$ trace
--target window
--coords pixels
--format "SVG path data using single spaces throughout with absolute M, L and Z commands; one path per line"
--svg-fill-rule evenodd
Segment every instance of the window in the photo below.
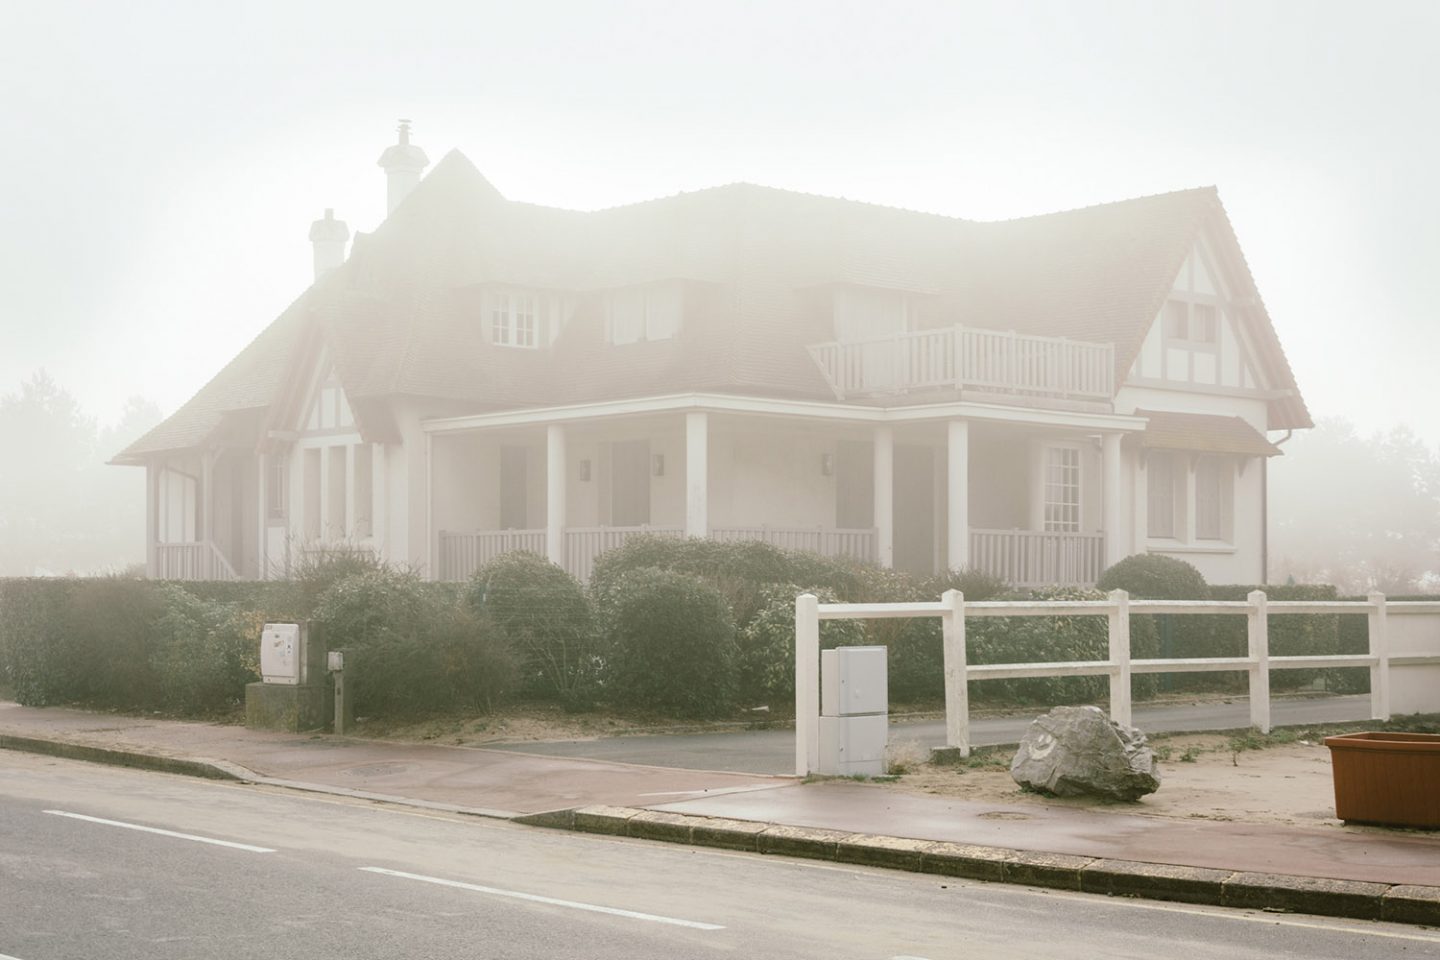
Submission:
M 266 475 L 266 506 L 268 520 L 283 521 L 287 515 L 288 493 L 288 478 L 287 459 L 284 453 L 271 454 Z
M 1147 463 L 1148 479 L 1147 488 L 1148 494 L 1147 513 L 1149 538 L 1174 538 L 1176 534 L 1175 513 L 1177 499 L 1175 495 L 1177 475 L 1175 454 L 1151 452 Z
M 835 339 L 845 342 L 892 336 L 906 333 L 912 326 L 912 305 L 904 293 L 897 291 L 846 287 L 835 290 L 834 317 Z
M 1234 468 L 1232 459 L 1215 455 L 1194 455 L 1177 452 L 1150 451 L 1147 460 L 1147 498 L 1148 536 L 1197 543 L 1203 541 L 1229 543 L 1233 534 Z
M 1080 452 L 1078 447 L 1047 447 L 1044 501 L 1044 530 L 1050 532 L 1078 532 L 1080 528 Z
M 498 345 L 534 348 L 538 343 L 537 330 L 538 296 L 532 293 L 514 292 L 499 292 L 491 295 L 491 340 Z
M 1172 341 L 1182 341 L 1188 344 L 1213 344 L 1217 342 L 1218 327 L 1217 308 L 1212 304 L 1173 299 L 1167 301 L 1165 308 L 1165 329 L 1167 338 Z
M 671 339 L 678 333 L 683 309 L 683 290 L 677 282 L 658 285 L 611 291 L 607 299 L 607 322 L 611 344 L 618 345 L 640 342 Z

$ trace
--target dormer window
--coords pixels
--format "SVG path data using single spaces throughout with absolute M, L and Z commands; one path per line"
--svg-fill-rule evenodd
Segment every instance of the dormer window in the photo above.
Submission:
M 678 281 L 650 286 L 629 288 L 610 291 L 606 299 L 606 311 L 608 338 L 613 345 L 621 345 L 644 341 L 672 340 L 679 331 L 683 309 L 683 291 Z
M 834 330 L 836 341 L 849 342 L 900 335 L 914 328 L 914 306 L 909 298 L 901 291 L 843 286 L 835 291 L 834 312 Z
M 533 348 L 537 346 L 537 296 L 531 293 L 519 292 L 498 292 L 491 295 L 490 311 L 491 339 L 497 345 Z

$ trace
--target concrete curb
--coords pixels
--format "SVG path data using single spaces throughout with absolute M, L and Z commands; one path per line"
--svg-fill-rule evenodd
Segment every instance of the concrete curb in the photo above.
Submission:
M 189 758 L 181 758 L 59 741 L 0 734 L 0 748 L 82 761 L 103 763 L 161 772 L 220 780 L 241 781 L 255 779 L 254 775 L 235 764 L 223 761 Z
M 1440 887 L 1392 884 L 1222 870 L 1028 851 L 689 815 L 627 807 L 592 806 L 517 817 L 514 822 L 535 826 L 896 869 L 935 875 L 1165 901 L 1440 926 Z

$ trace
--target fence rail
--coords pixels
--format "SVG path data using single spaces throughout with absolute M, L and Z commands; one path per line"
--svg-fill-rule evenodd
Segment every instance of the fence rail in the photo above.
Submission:
M 956 325 L 882 337 L 810 345 L 809 352 L 839 399 L 857 395 L 893 393 L 919 389 L 948 387 L 1061 398 L 1108 400 L 1113 396 L 1113 345 L 966 327 Z
M 546 549 L 546 531 L 542 529 L 512 529 L 500 531 L 484 531 L 467 533 L 439 531 L 438 577 L 441 581 L 465 581 L 478 569 L 493 558 L 512 551 L 528 551 L 544 556 Z
M 796 773 L 803 776 L 817 769 L 819 756 L 819 624 L 821 620 L 897 618 L 939 616 L 942 620 L 947 743 L 965 756 L 970 753 L 968 684 L 971 680 L 1108 675 L 1110 718 L 1130 725 L 1132 674 L 1179 672 L 1244 671 L 1249 675 L 1250 724 L 1267 733 L 1270 729 L 1270 672 L 1274 670 L 1337 667 L 1368 667 L 1371 675 L 1371 717 L 1381 720 L 1390 718 L 1395 668 L 1424 668 L 1407 687 L 1410 705 L 1421 699 L 1426 710 L 1440 709 L 1440 601 L 1389 602 L 1382 594 L 1372 593 L 1366 601 L 1269 601 L 1263 590 L 1252 592 L 1245 601 L 1191 601 L 1131 600 L 1125 591 L 1116 590 L 1104 601 L 990 601 L 967 603 L 958 591 L 947 591 L 940 601 L 887 604 L 820 604 L 814 594 L 800 594 L 796 604 Z M 971 665 L 966 660 L 965 622 L 969 617 L 1060 616 L 1068 615 L 1106 616 L 1108 623 L 1108 656 L 1104 660 Z M 1244 657 L 1131 659 L 1130 616 L 1138 614 L 1246 616 L 1248 651 Z M 1269 652 L 1269 616 L 1349 614 L 1368 617 L 1368 653 L 1351 655 L 1271 656 Z M 1410 648 L 1391 652 L 1391 617 L 1421 617 L 1429 629 L 1405 633 Z
M 859 529 L 808 527 L 775 527 L 762 525 L 749 527 L 716 527 L 711 529 L 710 538 L 719 541 L 761 541 L 783 549 L 809 551 L 829 557 L 849 557 L 872 563 L 876 556 L 876 533 L 874 529 Z
M 1018 530 L 992 530 L 972 529 L 970 533 L 971 563 L 974 567 L 1018 587 L 1035 587 L 1059 584 L 1090 586 L 1096 582 L 1104 568 L 1104 533 L 1065 533 Z
M 238 579 L 238 575 L 215 543 L 208 541 L 173 543 L 157 543 L 155 549 L 155 570 L 153 575 L 157 579 L 195 581 L 216 580 L 229 581 Z

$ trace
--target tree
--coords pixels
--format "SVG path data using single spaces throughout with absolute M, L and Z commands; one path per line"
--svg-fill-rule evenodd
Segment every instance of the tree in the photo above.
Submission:
M 132 397 L 115 427 L 100 432 L 72 395 L 42 371 L 21 384 L 18 392 L 0 396 L 0 531 L 0 576 L 113 570 L 143 558 L 143 481 L 138 471 L 106 466 L 105 461 L 161 418 L 155 404 Z
M 1396 594 L 1417 592 L 1440 575 L 1440 455 L 1404 427 L 1366 437 L 1359 434 L 1348 421 L 1328 418 L 1283 446 L 1285 456 L 1272 461 L 1270 471 L 1271 548 L 1272 574 L 1280 580 L 1291 574 L 1298 580 L 1332 582 L 1348 593 L 1375 589 Z

